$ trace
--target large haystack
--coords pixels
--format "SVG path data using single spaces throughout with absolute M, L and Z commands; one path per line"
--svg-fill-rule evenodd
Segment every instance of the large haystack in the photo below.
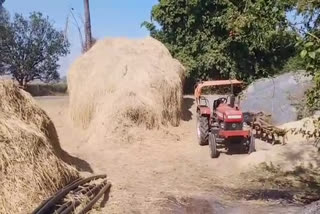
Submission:
M 182 89 L 182 81 L 184 73 L 184 68 L 177 60 L 173 59 L 166 47 L 157 40 L 149 38 L 139 40 L 117 39 L 107 39 L 99 41 L 91 50 L 79 58 L 73 65 L 68 75 L 68 86 L 70 97 L 70 110 L 71 116 L 76 125 L 85 128 L 91 127 L 94 132 L 112 133 L 127 132 L 129 127 L 138 126 L 150 129 L 169 124 L 175 126 L 179 125 L 181 113 Z
M 62 161 L 59 157 L 62 151 L 60 147 L 55 129 L 51 121 L 44 111 L 37 107 L 30 96 L 18 88 L 11 82 L 6 82 L 0 81 L 0 95 L 1 99 L 0 104 L 0 181 L 1 185 L 0 192 L 0 213 L 8 214 L 29 213 L 46 198 L 78 176 L 77 171 Z

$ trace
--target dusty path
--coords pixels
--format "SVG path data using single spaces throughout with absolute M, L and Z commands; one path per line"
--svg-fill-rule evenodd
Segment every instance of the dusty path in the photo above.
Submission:
M 68 97 L 43 97 L 37 99 L 40 106 L 46 110 L 56 125 L 62 147 L 71 154 L 87 161 L 92 169 L 84 169 L 96 173 L 107 173 L 113 185 L 110 201 L 106 207 L 98 213 L 300 213 L 302 208 L 285 205 L 280 205 L 278 199 L 271 202 L 260 201 L 258 196 L 251 201 L 235 200 L 234 193 L 238 191 L 244 159 L 246 155 L 232 155 L 222 154 L 219 159 L 213 160 L 209 157 L 209 148 L 198 146 L 195 131 L 194 100 L 190 97 L 185 97 L 183 120 L 180 127 L 148 133 L 134 140 L 136 142 L 124 142 L 120 144 L 115 144 L 111 142 L 106 142 L 98 148 L 94 145 L 87 145 L 85 132 L 73 129 L 67 115 L 68 103 Z M 267 150 L 270 146 L 262 142 L 258 142 L 257 149 Z

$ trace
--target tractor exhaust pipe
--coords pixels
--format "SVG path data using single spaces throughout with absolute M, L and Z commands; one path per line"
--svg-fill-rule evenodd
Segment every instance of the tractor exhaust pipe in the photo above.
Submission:
M 235 107 L 235 103 L 236 99 L 234 95 L 231 95 L 230 98 L 230 107 L 233 108 Z
M 233 108 L 235 107 L 235 100 L 236 102 L 234 92 L 234 87 L 232 83 L 231 85 L 231 90 L 230 103 L 230 107 Z

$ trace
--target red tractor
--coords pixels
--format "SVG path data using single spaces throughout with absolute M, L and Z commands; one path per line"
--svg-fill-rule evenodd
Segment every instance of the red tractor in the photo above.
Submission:
M 223 148 L 230 152 L 234 149 L 250 154 L 250 153 L 255 152 L 255 140 L 252 132 L 249 126 L 245 122 L 244 115 L 239 106 L 235 104 L 236 99 L 233 90 L 235 86 L 241 86 L 243 82 L 236 80 L 222 80 L 218 81 L 208 81 L 197 84 L 195 88 L 195 96 L 197 104 L 197 133 L 200 146 L 209 144 L 212 158 L 216 158 L 219 157 L 219 153 L 218 149 Z M 215 87 L 217 86 L 231 86 L 231 93 L 227 96 L 220 96 L 219 98 L 210 100 L 210 97 L 202 95 L 202 90 L 207 87 Z

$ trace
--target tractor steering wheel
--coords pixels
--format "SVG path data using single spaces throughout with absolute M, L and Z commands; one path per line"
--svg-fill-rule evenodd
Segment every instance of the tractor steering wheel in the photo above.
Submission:
M 217 99 L 219 100 L 219 103 L 223 104 L 227 103 L 228 99 L 227 101 L 227 98 L 222 97 L 222 98 Z
M 213 108 L 215 111 L 219 106 L 220 104 L 224 104 L 227 103 L 227 98 L 222 97 L 214 101 Z

